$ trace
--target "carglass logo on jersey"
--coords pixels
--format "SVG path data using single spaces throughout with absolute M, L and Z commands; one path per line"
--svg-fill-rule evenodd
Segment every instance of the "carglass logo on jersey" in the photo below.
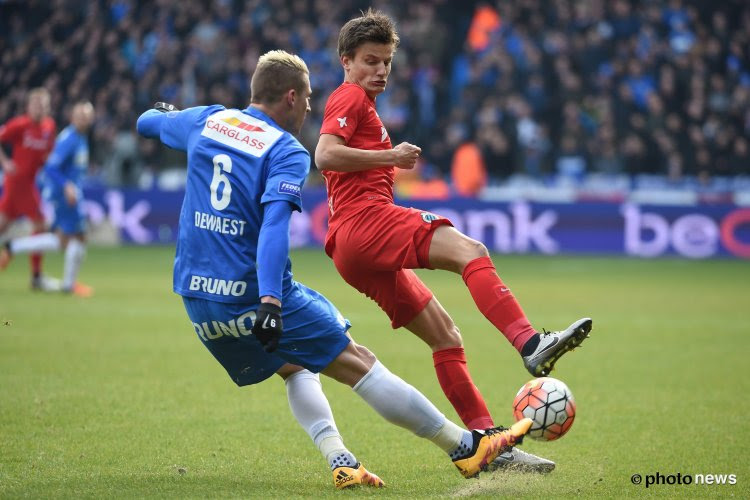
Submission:
M 264 122 L 251 116 L 245 114 L 238 110 L 223 110 L 208 117 L 201 135 L 234 148 L 259 157 L 283 135 L 283 133 Z
M 301 185 L 285 181 L 280 182 L 278 192 L 282 194 L 287 194 L 299 197 L 301 193 Z

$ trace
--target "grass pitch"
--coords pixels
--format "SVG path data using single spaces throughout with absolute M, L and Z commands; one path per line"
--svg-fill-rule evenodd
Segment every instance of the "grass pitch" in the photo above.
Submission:
M 582 257 L 494 256 L 498 271 L 514 291 L 537 328 L 561 329 L 582 315 L 595 318 L 592 336 L 581 348 L 563 358 L 552 375 L 566 382 L 576 397 L 579 412 L 570 433 L 555 443 L 527 441 L 524 448 L 559 462 L 552 475 L 486 474 L 478 480 L 465 481 L 439 449 L 383 421 L 348 388 L 326 379 L 323 383 L 346 443 L 359 459 L 386 481 L 387 489 L 335 492 L 327 465 L 288 411 L 283 384 L 277 376 L 255 387 L 238 389 L 197 340 L 178 297 L 171 292 L 172 248 L 91 249 L 80 278 L 97 289 L 91 300 L 30 292 L 26 259 L 17 259 L 0 277 L 0 498 L 80 497 L 84 498 L 307 497 L 366 495 L 409 497 L 484 496 L 566 497 L 679 496 L 750 496 L 750 423 L 750 382 L 745 374 L 750 350 L 750 263 L 738 261 L 632 260 Z M 321 250 L 293 252 L 295 277 L 327 295 L 352 322 L 354 337 L 374 351 L 388 367 L 424 392 L 450 419 L 460 422 L 437 385 L 428 348 L 404 330 L 392 332 L 382 311 L 343 282 Z M 421 274 L 462 330 L 472 373 L 498 423 L 509 422 L 514 392 L 529 379 L 517 354 L 477 311 L 458 275 L 426 271 Z M 646 475 L 736 474 L 736 485 L 658 484 L 645 488 Z M 45 259 L 47 272 L 60 276 L 62 264 L 59 255 Z M 642 474 L 643 484 L 631 484 L 633 474 Z

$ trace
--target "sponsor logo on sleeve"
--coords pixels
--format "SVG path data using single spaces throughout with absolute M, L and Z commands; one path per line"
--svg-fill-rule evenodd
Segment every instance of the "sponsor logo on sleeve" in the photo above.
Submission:
M 294 196 L 299 197 L 301 193 L 301 185 L 285 181 L 281 181 L 279 185 L 278 192 L 281 194 L 286 194 Z
M 443 218 L 435 214 L 427 212 L 421 212 L 421 217 L 425 223 L 430 223 L 435 220 L 436 220 Z

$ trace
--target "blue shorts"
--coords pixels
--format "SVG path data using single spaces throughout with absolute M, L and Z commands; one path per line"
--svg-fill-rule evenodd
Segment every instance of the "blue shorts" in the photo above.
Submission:
M 224 368 L 235 383 L 240 386 L 256 384 L 270 377 L 286 363 L 300 365 L 315 373 L 319 372 L 329 365 L 346 347 L 350 341 L 346 333 L 351 325 L 323 295 L 294 281 L 291 290 L 282 300 L 283 333 L 277 350 L 270 354 L 263 350 L 260 343 L 252 334 L 251 330 L 258 304 L 252 305 L 225 303 L 190 297 L 182 298 L 195 332 L 204 345 Z
M 64 235 L 73 235 L 85 232 L 85 218 L 80 201 L 73 206 L 69 205 L 63 196 L 56 196 L 50 199 L 50 201 L 54 208 L 55 217 L 52 225 L 52 229 L 59 229 Z

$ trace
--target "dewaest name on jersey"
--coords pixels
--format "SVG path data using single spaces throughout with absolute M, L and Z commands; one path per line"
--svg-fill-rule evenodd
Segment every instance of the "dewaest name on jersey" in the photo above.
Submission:
M 247 222 L 243 220 L 228 218 L 196 211 L 194 213 L 194 223 L 195 227 L 228 235 L 243 235 L 245 226 Z

